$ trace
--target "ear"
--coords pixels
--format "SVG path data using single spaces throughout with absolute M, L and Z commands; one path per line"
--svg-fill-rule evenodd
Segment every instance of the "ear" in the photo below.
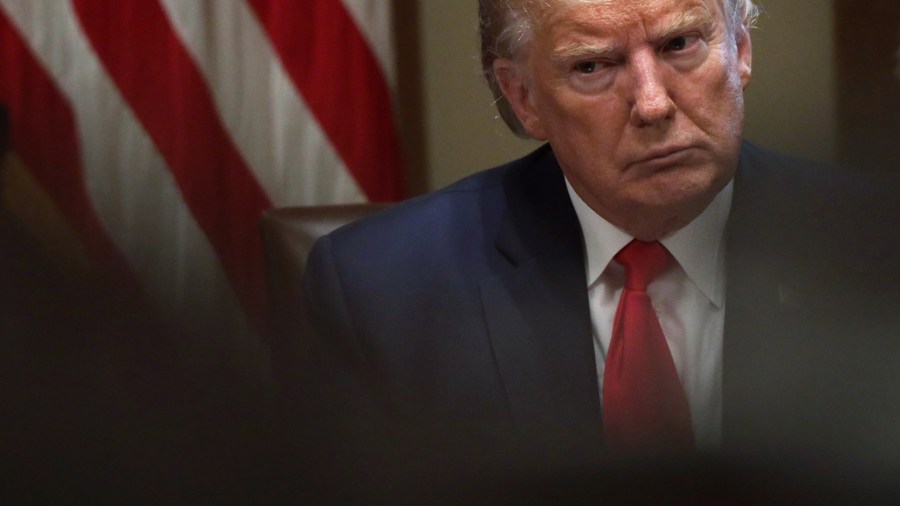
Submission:
M 545 130 L 540 119 L 535 110 L 530 91 L 530 82 L 525 75 L 526 71 L 521 64 L 509 59 L 498 58 L 493 63 L 494 73 L 503 95 L 524 127 L 529 136 L 541 141 L 546 140 Z
M 743 26 L 735 33 L 737 49 L 738 67 L 743 89 L 746 89 L 751 79 L 752 71 L 752 44 L 749 29 L 745 26 Z

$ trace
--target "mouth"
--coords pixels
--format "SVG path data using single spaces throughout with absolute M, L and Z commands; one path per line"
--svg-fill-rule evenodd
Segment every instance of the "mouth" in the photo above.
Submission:
M 694 147 L 689 145 L 687 146 L 668 146 L 649 150 L 636 160 L 630 163 L 629 166 L 639 166 L 656 170 L 665 169 L 679 164 L 683 162 L 693 154 Z

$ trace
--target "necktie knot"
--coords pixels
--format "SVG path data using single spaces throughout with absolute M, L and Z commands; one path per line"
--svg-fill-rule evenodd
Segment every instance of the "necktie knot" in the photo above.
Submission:
M 635 239 L 619 251 L 614 258 L 619 263 L 625 268 L 625 287 L 633 290 L 646 291 L 648 286 L 654 279 L 667 270 L 672 261 L 672 257 L 666 248 L 659 241 L 647 242 Z

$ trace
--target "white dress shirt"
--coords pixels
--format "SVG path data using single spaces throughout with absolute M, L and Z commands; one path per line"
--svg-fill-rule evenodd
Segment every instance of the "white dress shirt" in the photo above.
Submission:
M 725 303 L 725 247 L 724 234 L 731 204 L 733 183 L 729 183 L 703 212 L 687 226 L 660 240 L 678 263 L 650 284 L 648 292 L 661 324 L 690 407 L 693 428 L 698 449 L 711 450 L 718 448 L 721 442 L 722 400 L 722 358 Z M 609 223 L 590 208 L 576 193 L 567 181 L 568 191 L 581 225 L 585 242 L 587 282 L 598 376 L 602 402 L 603 381 L 606 354 L 610 343 L 615 313 L 624 284 L 624 270 L 613 258 L 633 237 Z

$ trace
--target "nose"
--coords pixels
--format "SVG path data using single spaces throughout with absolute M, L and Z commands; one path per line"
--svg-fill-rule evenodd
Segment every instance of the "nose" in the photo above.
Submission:
M 652 50 L 634 56 L 631 61 L 630 68 L 632 76 L 633 96 L 633 101 L 631 105 L 631 121 L 636 126 L 646 126 L 655 125 L 672 118 L 677 111 L 677 107 L 670 94 L 663 75 L 663 70 L 656 54 Z

